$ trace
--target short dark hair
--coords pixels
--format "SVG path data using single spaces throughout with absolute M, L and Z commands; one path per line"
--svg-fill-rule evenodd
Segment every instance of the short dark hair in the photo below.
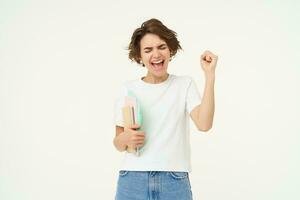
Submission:
M 140 59 L 141 55 L 140 48 L 140 42 L 143 37 L 148 33 L 154 34 L 158 36 L 167 43 L 168 47 L 169 48 L 171 53 L 171 57 L 175 56 L 178 50 L 182 48 L 179 43 L 180 43 L 177 39 L 177 33 L 172 30 L 168 28 L 160 21 L 157 19 L 153 18 L 151 19 L 146 21 L 142 23 L 141 27 L 136 29 L 133 33 L 131 39 L 131 41 L 128 47 L 129 53 L 129 59 L 138 63 L 138 64 L 142 64 Z

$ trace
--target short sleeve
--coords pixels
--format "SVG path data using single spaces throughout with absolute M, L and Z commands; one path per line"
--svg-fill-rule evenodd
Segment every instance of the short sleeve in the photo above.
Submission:
M 127 93 L 126 87 L 122 86 L 119 92 L 115 101 L 114 108 L 114 122 L 116 126 L 119 126 L 124 127 L 123 117 L 122 113 L 122 109 L 124 105 L 124 99 Z
M 190 79 L 190 82 L 187 90 L 186 101 L 186 109 L 189 114 L 190 114 L 193 109 L 201 103 L 201 96 L 194 80 L 192 79 Z

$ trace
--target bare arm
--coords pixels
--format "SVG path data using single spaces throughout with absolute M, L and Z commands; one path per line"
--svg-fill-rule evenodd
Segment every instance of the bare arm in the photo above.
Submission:
M 201 64 L 203 71 L 204 69 L 205 77 L 205 86 L 201 103 L 199 101 L 199 105 L 194 108 L 191 113 L 191 117 L 195 124 L 199 131 L 207 131 L 211 129 L 212 128 L 215 108 L 214 88 L 215 78 L 215 70 L 217 62 L 218 57 L 212 53 L 208 51 L 205 51 L 201 57 Z
M 213 124 L 214 112 L 215 108 L 214 91 L 214 83 L 215 81 L 214 76 L 207 76 L 206 79 L 205 83 L 205 87 L 202 100 L 200 105 L 196 106 L 192 111 L 191 113 L 191 117 L 195 124 L 199 131 L 207 131 L 211 129 Z
M 116 135 L 113 142 L 115 147 L 116 147 L 117 150 L 121 152 L 125 151 L 127 147 L 126 140 L 126 135 L 124 133 L 124 127 L 116 126 Z
M 121 152 L 125 151 L 128 148 L 126 147 L 130 147 L 134 149 L 138 147 L 142 147 L 144 144 L 144 132 L 140 131 L 136 131 L 135 129 L 139 128 L 139 125 L 133 125 L 132 127 L 126 128 L 120 126 L 116 126 L 116 135 L 113 142 L 117 150 Z

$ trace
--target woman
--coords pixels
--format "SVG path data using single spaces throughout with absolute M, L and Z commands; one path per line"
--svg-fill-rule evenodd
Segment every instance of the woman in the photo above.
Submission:
M 136 29 L 133 34 L 129 46 L 129 58 L 147 68 L 147 75 L 136 80 L 124 82 L 120 96 L 117 101 L 115 114 L 116 134 L 114 141 L 115 148 L 121 152 L 130 149 L 142 148 L 139 156 L 133 153 L 126 152 L 124 159 L 120 168 L 116 196 L 116 200 L 146 200 L 150 199 L 175 200 L 188 200 L 192 199 L 192 193 L 189 178 L 189 172 L 191 172 L 190 155 L 189 126 L 189 119 L 190 117 L 200 131 L 207 131 L 212 127 L 214 112 L 214 93 L 215 71 L 217 60 L 217 56 L 206 50 L 201 56 L 201 65 L 205 75 L 205 87 L 202 99 L 194 81 L 189 76 L 177 76 L 168 73 L 168 65 L 171 60 L 181 48 L 175 32 L 169 29 L 157 19 L 151 19 L 143 23 L 141 27 Z M 124 105 L 124 98 L 128 95 L 129 91 L 134 94 L 140 104 L 143 118 L 143 124 L 137 124 L 130 127 L 124 127 L 122 115 L 122 108 Z

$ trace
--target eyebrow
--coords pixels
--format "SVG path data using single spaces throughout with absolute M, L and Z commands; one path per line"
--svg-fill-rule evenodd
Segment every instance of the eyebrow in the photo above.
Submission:
M 163 43 L 163 44 L 156 46 L 159 48 L 163 46 L 167 46 L 166 43 Z M 148 49 L 152 49 L 152 47 L 145 47 L 144 50 Z

